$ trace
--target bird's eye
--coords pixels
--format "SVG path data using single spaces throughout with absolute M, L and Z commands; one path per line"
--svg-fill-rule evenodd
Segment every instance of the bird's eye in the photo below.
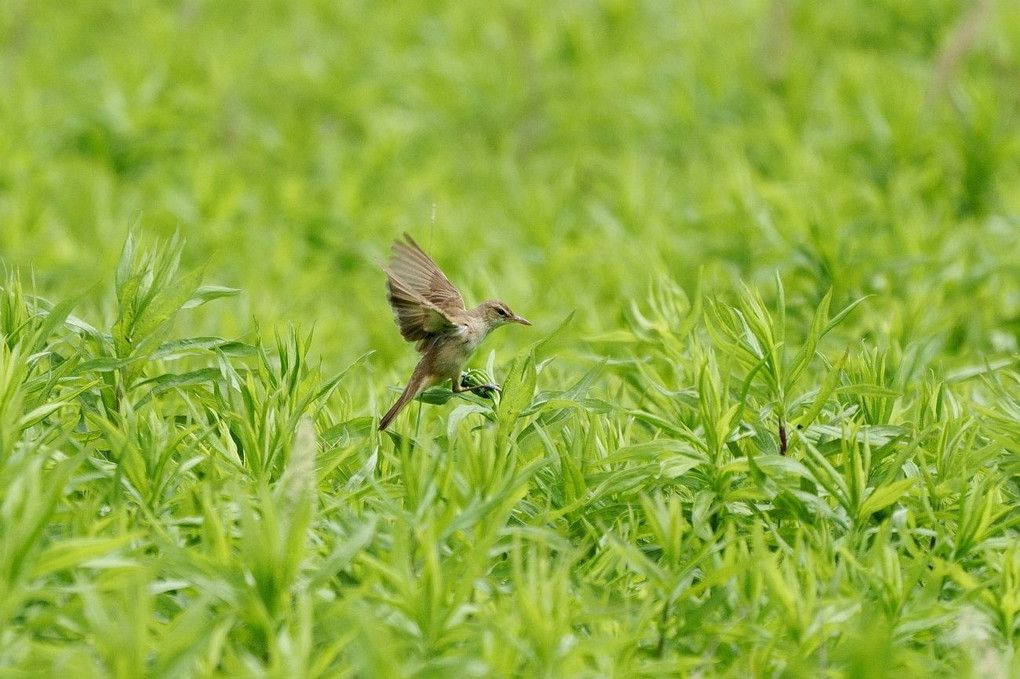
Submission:
M 497 313 L 502 316 L 507 317 L 508 313 L 505 309 L 501 308 L 497 308 Z

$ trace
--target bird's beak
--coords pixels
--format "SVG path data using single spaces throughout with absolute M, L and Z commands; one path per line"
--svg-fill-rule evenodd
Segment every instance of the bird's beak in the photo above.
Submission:
M 528 326 L 532 326 L 532 323 L 522 317 L 514 315 L 510 320 L 513 322 Z

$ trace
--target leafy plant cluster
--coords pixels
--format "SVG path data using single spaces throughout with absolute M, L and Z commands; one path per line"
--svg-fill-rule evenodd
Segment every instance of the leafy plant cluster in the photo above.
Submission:
M 209 337 L 170 339 L 175 316 L 236 290 L 201 285 L 199 272 L 179 270 L 180 240 L 139 249 L 129 237 L 116 274 L 117 316 L 106 333 L 71 315 L 74 299 L 52 304 L 25 292 L 16 274 L 7 275 L 0 307 L 0 454 L 0 673 L 107 677 L 346 676 L 801 676 L 970 675 L 1017 670 L 1012 650 L 1020 627 L 1020 549 L 1016 539 L 1020 377 L 1014 360 L 943 378 L 894 349 L 846 342 L 867 299 L 833 312 L 826 293 L 805 323 L 792 323 L 779 278 L 771 304 L 749 286 L 733 301 L 660 283 L 629 314 L 625 329 L 591 340 L 604 356 L 579 375 L 561 367 L 550 350 L 571 322 L 516 356 L 496 404 L 477 399 L 424 410 L 382 437 L 362 405 L 349 402 L 341 373 L 327 378 L 308 360 L 309 338 L 292 329 L 268 345 Z

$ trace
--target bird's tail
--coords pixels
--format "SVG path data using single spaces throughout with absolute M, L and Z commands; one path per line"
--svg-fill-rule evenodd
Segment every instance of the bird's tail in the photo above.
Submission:
M 399 413 L 417 394 L 421 385 L 419 381 L 412 378 L 410 382 L 397 400 L 381 419 L 378 428 L 379 432 L 385 430 L 393 420 Z

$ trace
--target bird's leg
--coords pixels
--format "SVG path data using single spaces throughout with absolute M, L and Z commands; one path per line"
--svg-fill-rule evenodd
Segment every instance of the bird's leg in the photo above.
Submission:
M 459 379 L 452 379 L 452 390 L 454 393 L 473 392 L 477 392 L 484 397 L 491 397 L 493 392 L 500 393 L 502 388 L 497 384 L 493 383 L 487 383 L 475 385 L 466 385 L 465 381 L 467 377 L 467 373 L 463 373 Z

